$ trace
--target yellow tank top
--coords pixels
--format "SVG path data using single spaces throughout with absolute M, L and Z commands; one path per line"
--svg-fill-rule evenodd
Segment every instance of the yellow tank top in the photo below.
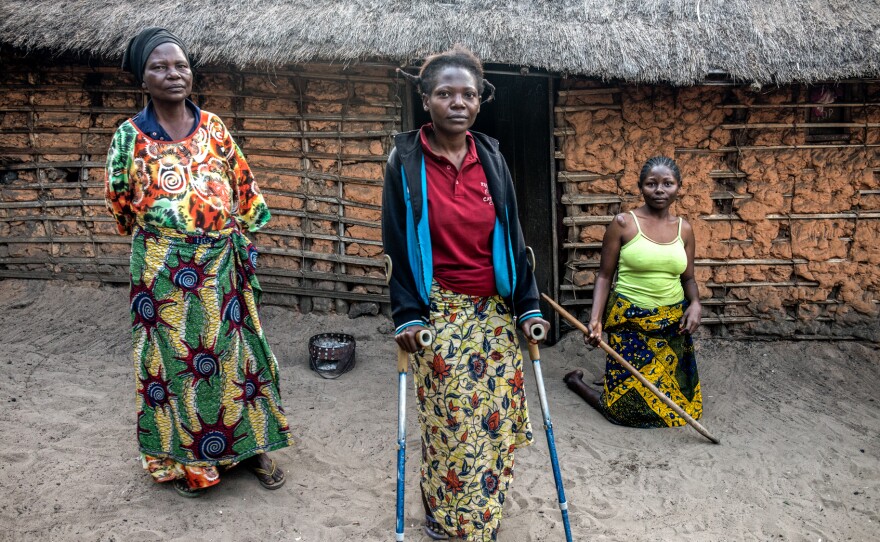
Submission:
M 687 266 L 687 256 L 681 234 L 682 219 L 679 217 L 678 234 L 674 240 L 668 243 L 657 243 L 643 234 L 635 214 L 630 211 L 638 229 L 636 236 L 621 247 L 618 264 L 618 276 L 615 291 L 631 300 L 636 305 L 643 308 L 652 308 L 676 304 L 685 298 L 680 278 Z

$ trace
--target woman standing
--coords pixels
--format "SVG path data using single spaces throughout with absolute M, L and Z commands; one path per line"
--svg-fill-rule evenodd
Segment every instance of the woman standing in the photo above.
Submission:
M 645 204 L 629 213 L 617 215 L 607 228 L 603 240 L 599 271 L 595 282 L 589 327 L 592 333 L 584 340 L 596 347 L 602 337 L 604 312 L 604 330 L 608 333 L 610 346 L 691 416 L 696 420 L 702 415 L 702 399 L 693 346 L 692 335 L 700 325 L 701 307 L 694 269 L 695 240 L 692 228 L 686 220 L 671 214 L 670 210 L 682 185 L 680 172 L 675 162 L 668 157 L 654 157 L 647 161 L 640 173 L 639 185 Z M 563 378 L 569 387 L 614 423 L 637 427 L 657 427 L 680 426 L 686 423 L 610 356 L 607 355 L 603 394 L 591 389 L 582 381 L 582 370 L 573 371 Z M 618 279 L 613 291 L 610 286 L 616 271 Z
M 137 437 L 144 466 L 157 482 L 173 481 L 175 489 L 184 496 L 198 496 L 220 480 L 218 468 L 246 461 L 264 487 L 274 490 L 284 484 L 283 472 L 266 453 L 293 443 L 279 396 L 278 364 L 263 333 L 257 307 L 262 292 L 255 274 L 257 251 L 241 230 L 256 231 L 271 217 L 245 159 L 221 120 L 187 99 L 192 89 L 192 74 L 188 52 L 180 39 L 162 28 L 146 28 L 129 42 L 122 63 L 151 98 L 146 108 L 120 126 L 112 139 L 107 162 L 106 200 L 122 235 L 132 235 L 130 298 L 138 411 Z
M 432 121 L 418 130 L 398 135 L 386 168 L 382 217 L 384 250 L 392 258 L 391 299 L 398 346 L 415 355 L 414 377 L 422 438 L 421 489 L 426 516 L 425 531 L 434 540 L 454 535 L 469 541 L 495 540 L 507 488 L 513 476 L 513 451 L 533 441 L 523 385 L 522 359 L 516 324 L 531 341 L 530 328 L 537 323 L 549 329 L 538 308 L 538 294 L 533 272 L 527 260 L 510 173 L 494 139 L 470 130 L 480 109 L 483 88 L 495 89 L 483 79 L 482 63 L 469 51 L 457 45 L 452 50 L 426 58 L 418 77 L 403 74 L 415 84 Z M 416 340 L 419 330 L 431 328 L 436 338 L 431 348 L 421 349 Z

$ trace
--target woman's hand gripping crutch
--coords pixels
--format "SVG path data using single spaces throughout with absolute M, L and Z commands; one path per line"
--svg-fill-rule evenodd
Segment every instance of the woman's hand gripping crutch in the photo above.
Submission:
M 406 441 L 406 396 L 407 376 L 409 361 L 409 353 L 398 343 L 398 424 L 397 439 L 398 447 L 397 470 L 396 521 L 395 541 L 404 541 L 404 512 Z M 415 332 L 415 339 L 420 347 L 429 347 L 433 341 L 433 334 L 427 329 L 423 328 Z M 390 257 L 386 255 L 385 260 L 386 282 L 390 282 L 393 266 Z
M 540 324 L 535 324 L 529 328 L 532 340 L 528 340 L 528 351 L 533 364 L 548 445 L 554 478 L 558 496 L 559 506 L 562 516 L 566 542 L 573 542 L 568 514 L 568 504 L 565 496 L 562 477 L 556 450 L 554 434 L 548 406 L 540 362 L 540 353 L 537 341 L 545 339 L 545 328 Z

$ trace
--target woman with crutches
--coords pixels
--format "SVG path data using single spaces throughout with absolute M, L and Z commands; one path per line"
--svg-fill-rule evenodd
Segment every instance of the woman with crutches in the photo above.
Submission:
M 701 307 L 694 272 L 695 239 L 692 227 L 686 220 L 671 213 L 670 208 L 677 198 L 682 185 L 681 173 L 674 160 L 662 156 L 649 159 L 641 169 L 638 185 L 645 203 L 633 211 L 618 214 L 608 226 L 603 239 L 600 266 L 593 292 L 593 302 L 586 342 L 598 347 L 604 330 L 608 335 L 610 347 L 690 417 L 700 419 L 702 412 L 702 398 L 693 345 L 692 335 L 700 325 Z M 636 427 L 671 427 L 684 425 L 687 420 L 651 391 L 610 353 L 606 362 L 604 389 L 601 393 L 585 385 L 580 369 L 571 372 L 563 378 L 570 388 L 613 423 Z M 617 281 L 613 289 L 611 282 L 616 273 Z
M 540 313 L 535 278 L 526 256 L 511 176 L 495 140 L 470 130 L 479 112 L 484 89 L 491 99 L 495 88 L 484 79 L 481 61 L 469 51 L 456 45 L 452 50 L 426 58 L 418 77 L 400 72 L 415 85 L 432 122 L 415 131 L 397 135 L 386 167 L 382 219 L 384 248 L 394 265 L 389 284 L 398 347 L 413 355 L 413 371 L 422 441 L 421 482 L 426 534 L 437 541 L 453 536 L 469 541 L 495 541 L 507 489 L 513 475 L 514 449 L 531 444 L 532 432 L 524 390 L 523 364 L 516 327 L 531 341 L 536 324 L 546 333 L 549 326 Z M 434 336 L 430 347 L 421 347 L 418 339 L 427 328 Z

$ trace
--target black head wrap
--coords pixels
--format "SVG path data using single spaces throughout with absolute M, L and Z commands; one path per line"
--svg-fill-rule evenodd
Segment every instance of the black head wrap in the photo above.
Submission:
M 174 43 L 180 47 L 187 59 L 191 64 L 188 50 L 180 38 L 163 28 L 155 27 L 150 27 L 143 30 L 130 40 L 123 57 L 122 69 L 133 74 L 138 84 L 142 83 L 146 62 L 153 50 L 158 46 L 165 43 Z

